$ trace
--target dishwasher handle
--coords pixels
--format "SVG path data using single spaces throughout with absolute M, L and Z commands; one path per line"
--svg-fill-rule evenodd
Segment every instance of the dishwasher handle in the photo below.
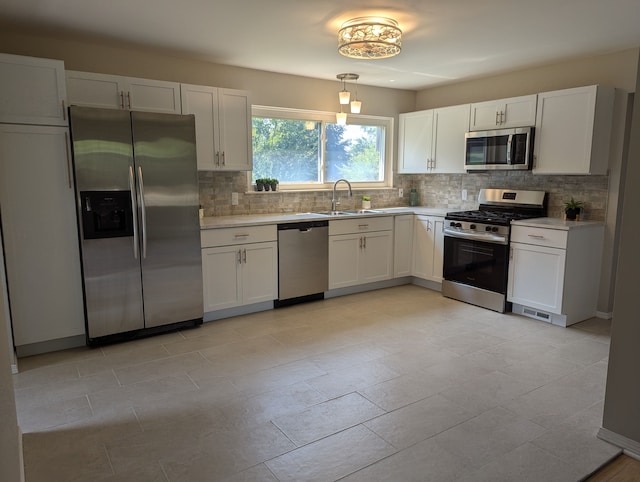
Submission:
M 278 231 L 287 230 L 292 230 L 294 229 L 303 232 L 311 232 L 312 228 L 323 227 L 328 227 L 328 220 L 324 220 L 322 221 L 307 221 L 290 223 L 280 224 L 279 223 L 277 227 Z

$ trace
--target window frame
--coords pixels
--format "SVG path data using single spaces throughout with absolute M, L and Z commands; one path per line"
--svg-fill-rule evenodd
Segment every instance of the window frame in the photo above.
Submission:
M 321 122 L 320 168 L 322 181 L 310 183 L 280 183 L 278 187 L 279 191 L 324 191 L 333 189 L 334 181 L 326 181 L 326 123 L 336 123 L 335 112 L 328 112 L 311 110 L 252 105 L 252 122 L 254 117 L 276 118 L 290 120 L 305 120 Z M 349 180 L 353 188 L 368 189 L 385 189 L 393 187 L 393 169 L 394 161 L 393 154 L 394 118 L 390 117 L 355 114 L 347 114 L 347 124 L 351 123 L 359 125 L 366 125 L 384 128 L 384 149 L 383 153 L 384 159 L 383 180 L 362 182 Z M 247 178 L 249 189 L 252 190 L 252 171 L 248 171 Z M 253 135 L 251 140 L 253 144 Z

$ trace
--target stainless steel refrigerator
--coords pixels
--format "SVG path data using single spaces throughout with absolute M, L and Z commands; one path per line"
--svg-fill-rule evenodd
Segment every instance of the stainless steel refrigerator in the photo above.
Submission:
M 140 336 L 183 326 L 201 324 L 203 315 L 203 297 L 194 116 L 188 116 L 102 109 L 71 106 L 70 121 L 84 287 L 87 342 L 93 344 Z

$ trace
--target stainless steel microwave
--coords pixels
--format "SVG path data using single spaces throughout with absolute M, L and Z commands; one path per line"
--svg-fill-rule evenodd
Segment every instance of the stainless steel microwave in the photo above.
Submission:
M 465 152 L 465 167 L 466 171 L 479 170 L 526 170 L 531 168 L 534 127 L 529 127 L 516 128 L 487 131 L 467 132 L 465 136 L 466 147 Z

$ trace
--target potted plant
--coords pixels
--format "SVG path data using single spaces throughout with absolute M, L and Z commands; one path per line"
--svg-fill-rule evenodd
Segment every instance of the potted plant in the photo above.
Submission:
M 564 205 L 565 215 L 567 220 L 579 220 L 580 213 L 582 208 L 584 204 L 582 201 L 578 201 L 571 197 L 569 201 L 565 202 Z
M 362 209 L 371 209 L 371 197 L 366 195 L 362 196 Z
M 265 189 L 265 179 L 263 178 L 260 178 L 256 179 L 256 190 L 259 191 L 264 191 Z
M 272 179 L 269 179 L 269 182 L 271 190 L 275 192 L 277 190 L 277 186 L 279 183 L 278 179 L 274 178 L 270 178 Z

